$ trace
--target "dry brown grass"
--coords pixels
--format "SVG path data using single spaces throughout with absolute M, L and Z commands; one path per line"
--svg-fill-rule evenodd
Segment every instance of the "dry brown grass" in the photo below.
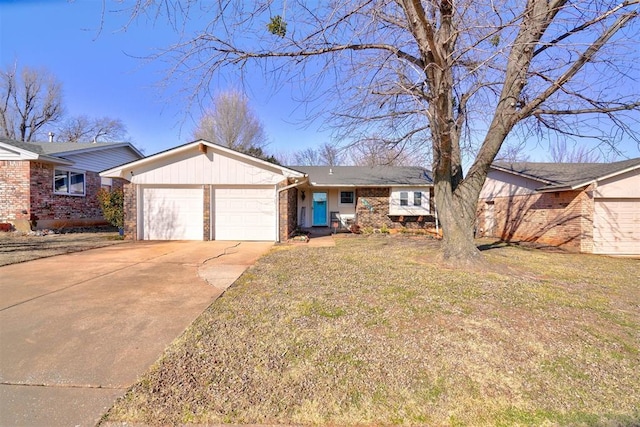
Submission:
M 178 339 L 150 371 L 111 409 L 107 420 L 164 424 L 194 423 L 352 425 L 640 425 L 640 261 L 574 254 L 551 253 L 502 245 L 484 252 L 490 271 L 472 273 L 439 268 L 430 261 L 437 255 L 437 244 L 425 238 L 374 236 L 366 238 L 340 239 L 336 248 L 285 247 L 273 251 L 249 270 Z
M 13 232 L 0 232 L 0 266 L 12 264 L 69 253 L 107 246 L 124 242 L 119 236 L 117 232 L 102 232 L 96 232 L 37 235 L 29 235 Z

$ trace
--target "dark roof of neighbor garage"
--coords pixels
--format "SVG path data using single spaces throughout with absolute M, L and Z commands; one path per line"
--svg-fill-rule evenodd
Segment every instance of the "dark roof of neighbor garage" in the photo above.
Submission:
M 522 176 L 540 181 L 543 185 L 537 191 L 556 191 L 581 188 L 595 181 L 620 174 L 629 171 L 640 168 L 640 158 L 626 160 L 610 163 L 547 163 L 525 162 L 510 163 L 506 162 L 496 162 L 492 164 L 492 169 L 502 171 Z

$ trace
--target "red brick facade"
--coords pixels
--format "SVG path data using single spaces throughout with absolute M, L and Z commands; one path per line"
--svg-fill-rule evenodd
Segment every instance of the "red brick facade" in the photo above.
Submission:
M 13 223 L 22 223 L 27 225 L 30 218 L 30 195 L 29 162 L 25 161 L 12 161 L 4 160 L 0 162 L 0 193 L 2 196 L 0 199 L 0 222 L 4 223 L 8 222 Z
M 415 216 L 411 216 L 389 215 L 390 197 L 390 187 L 381 187 L 379 188 L 360 188 L 356 189 L 356 217 L 357 225 L 363 228 L 370 228 L 379 229 L 383 227 L 391 229 L 399 229 L 403 228 L 416 229 L 435 229 L 435 219 L 433 215 Z M 434 213 L 433 204 L 433 195 L 430 193 L 430 211 Z
M 106 225 L 97 198 L 97 193 L 101 186 L 101 179 L 97 172 L 85 172 L 85 196 L 77 196 L 54 194 L 53 187 L 55 166 L 52 164 L 34 161 L 0 161 L 0 192 L 3 196 L 0 202 L 0 222 L 12 222 L 16 228 L 24 231 L 37 228 L 51 228 L 56 229 L 68 227 Z M 113 186 L 117 188 L 123 184 L 115 180 Z
M 124 238 L 132 240 L 137 240 L 138 236 L 137 225 L 137 217 L 138 213 L 137 200 L 137 185 L 130 183 L 125 183 L 123 187 L 124 195 Z
M 491 201 L 481 200 L 478 206 L 478 220 L 477 227 L 479 235 L 499 238 L 504 241 L 520 241 L 535 242 L 564 248 L 568 250 L 586 252 L 593 252 L 593 200 L 590 189 L 581 191 L 567 191 L 551 193 L 540 193 L 524 196 L 498 197 Z
M 286 241 L 298 227 L 297 218 L 297 202 L 298 192 L 297 188 L 293 187 L 279 192 L 278 202 L 279 214 L 278 222 L 279 224 L 278 236 L 280 241 Z M 282 182 L 278 185 L 279 189 L 284 187 L 293 183 L 293 179 L 289 179 Z

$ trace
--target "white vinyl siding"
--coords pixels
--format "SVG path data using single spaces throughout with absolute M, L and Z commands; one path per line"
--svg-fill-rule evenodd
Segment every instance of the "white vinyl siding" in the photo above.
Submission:
M 147 240 L 203 240 L 203 218 L 204 214 L 203 201 L 203 188 L 146 188 L 142 187 L 142 214 L 143 218 L 142 231 L 142 239 Z
M 430 214 L 429 203 L 429 190 L 424 188 L 392 188 L 391 191 L 389 211 L 389 215 L 398 215 L 413 216 L 428 215 Z
M 640 254 L 640 199 L 596 199 L 594 203 L 594 253 L 603 254 Z
M 137 154 L 127 147 L 105 147 L 105 149 L 73 154 L 66 154 L 61 156 L 74 162 L 74 167 L 89 171 L 98 172 L 120 165 L 134 161 L 140 158 Z
M 243 240 L 276 241 L 276 213 L 275 192 L 274 188 L 215 188 L 213 197 L 214 213 L 214 240 Z
M 206 154 L 194 149 L 190 151 L 176 153 L 171 159 L 159 159 L 157 164 L 152 164 L 142 170 L 136 172 L 131 178 L 131 182 L 138 184 L 195 185 L 210 184 L 220 186 L 242 185 L 247 186 L 274 185 L 283 180 L 281 172 L 267 168 L 263 165 L 238 158 L 227 157 L 216 153 L 210 148 Z

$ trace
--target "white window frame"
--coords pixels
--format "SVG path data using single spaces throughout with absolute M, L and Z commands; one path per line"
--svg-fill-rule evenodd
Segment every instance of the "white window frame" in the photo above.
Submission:
M 56 195 L 61 195 L 79 197 L 86 197 L 86 172 L 84 171 L 73 169 L 57 167 L 54 167 L 53 180 L 53 193 Z M 72 179 L 72 175 L 82 175 L 82 193 L 76 192 L 71 192 L 71 187 L 70 183 Z M 66 191 L 58 191 L 56 188 L 56 183 L 58 172 L 62 172 L 66 173 L 67 187 Z
M 430 215 L 429 188 L 425 188 L 415 187 L 411 188 L 405 187 L 393 187 L 391 190 L 391 194 L 389 200 L 389 215 L 408 216 L 413 216 Z M 420 193 L 419 197 L 421 204 L 419 205 L 415 205 L 416 199 L 416 193 Z M 405 205 L 401 204 L 405 201 Z
M 113 179 L 111 178 L 101 177 L 101 187 L 102 189 L 111 190 L 113 186 Z
M 353 190 L 339 190 L 338 195 L 338 199 L 339 205 L 344 206 L 354 206 L 355 204 L 355 191 Z M 351 193 L 352 195 L 352 202 L 348 203 L 343 203 L 342 200 L 342 193 Z

